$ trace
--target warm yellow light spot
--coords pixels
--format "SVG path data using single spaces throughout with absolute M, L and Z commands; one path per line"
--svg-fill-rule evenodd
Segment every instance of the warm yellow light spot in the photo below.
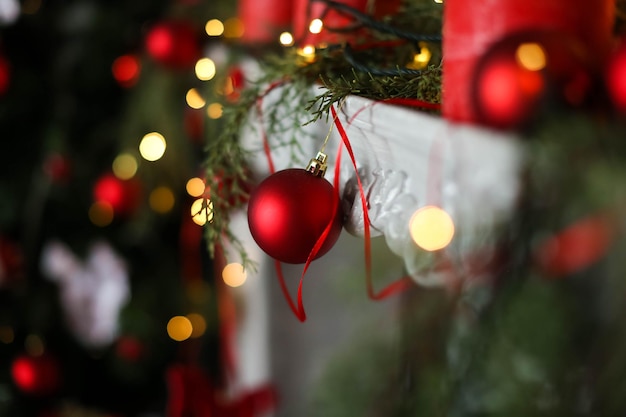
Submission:
M 176 341 L 183 341 L 188 339 L 191 335 L 193 330 L 191 321 L 187 317 L 181 316 L 175 316 L 170 319 L 167 325 L 167 332 L 170 338 Z
M 244 284 L 247 278 L 247 273 L 244 268 L 242 264 L 238 263 L 230 263 L 225 266 L 222 272 L 222 277 L 227 286 L 234 287 L 238 287 Z
M 212 222 L 214 214 L 213 211 L 213 202 L 209 199 L 200 198 L 200 199 L 195 200 L 191 207 L 191 213 L 192 219 L 197 225 L 204 226 L 208 222 Z
M 206 102 L 202 96 L 200 94 L 197 89 L 193 88 L 192 88 L 190 89 L 189 89 L 186 95 L 186 102 L 188 106 L 194 109 L 199 109 L 205 106 Z
M 203 80 L 201 81 L 206 81 L 210 80 L 214 78 L 216 74 L 216 66 L 213 60 L 209 58 L 202 58 L 198 60 L 195 66 L 195 73 L 198 79 Z
M 156 212 L 164 214 L 172 210 L 174 206 L 175 200 L 174 194 L 170 188 L 165 186 L 161 186 L 156 188 L 150 193 L 149 200 L 149 204 L 152 209 Z
M 434 3 L 441 4 L 443 4 L 444 0 L 434 0 Z
M 29 334 L 26 338 L 24 343 L 26 352 L 32 356 L 42 356 L 45 350 L 44 344 L 42 340 L 38 335 L 34 334 Z
M 197 338 L 202 336 L 205 332 L 207 327 L 206 322 L 203 316 L 197 313 L 191 313 L 186 316 L 192 325 L 192 329 L 191 338 Z
M 279 42 L 284 46 L 291 46 L 294 44 L 294 40 L 293 35 L 289 32 L 282 32 L 279 38 Z
M 309 25 L 309 32 L 310 32 L 314 34 L 318 34 L 322 31 L 323 27 L 323 23 L 321 19 L 316 18 L 311 21 Z
M 193 197 L 199 197 L 203 195 L 205 191 L 206 187 L 204 180 L 198 177 L 195 177 L 188 180 L 186 184 L 186 190 L 189 195 Z
M 237 18 L 228 18 L 224 23 L 224 33 L 223 33 L 226 38 L 240 38 L 244 33 L 245 28 L 242 22 Z
M 152 132 L 145 135 L 142 139 L 140 143 L 139 148 L 140 153 L 143 158 L 149 161 L 155 161 L 160 159 L 164 155 L 166 148 L 166 142 L 164 137 L 160 134 L 156 132 Z
M 5 325 L 4 326 L 0 326 L 0 342 L 4 343 L 5 344 L 11 344 L 14 340 L 15 336 L 13 328 L 9 326 Z
M 305 47 L 299 48 L 297 52 L 300 57 L 307 63 L 311 63 L 315 61 L 316 56 L 316 50 L 314 46 L 312 45 L 306 45 Z
M 211 103 L 207 108 L 207 116 L 212 119 L 218 119 L 222 117 L 223 111 L 223 106 L 219 103 Z
M 537 43 L 523 43 L 516 49 L 516 60 L 520 66 L 531 71 L 539 71 L 546 67 L 546 55 L 542 46 Z
M 429 251 L 433 251 L 445 248 L 451 241 L 454 235 L 455 228 L 452 220 L 448 213 L 439 207 L 431 206 L 426 206 L 416 211 L 411 218 L 409 225 L 410 229 L 410 234 L 414 242 L 423 249 Z
M 133 155 L 126 153 L 117 156 L 114 160 L 112 164 L 112 168 L 114 175 L 118 178 L 123 180 L 127 180 L 135 176 L 138 168 L 138 163 L 136 159 Z
M 418 70 L 420 70 L 426 67 L 430 61 L 432 54 L 428 47 L 426 43 L 420 42 L 419 44 L 420 50 L 418 53 L 414 54 L 413 59 L 407 66 L 407 68 Z
M 216 19 L 211 19 L 206 23 L 205 28 L 207 35 L 212 36 L 221 36 L 224 32 L 224 25 L 220 20 Z
M 101 227 L 107 226 L 112 223 L 114 216 L 114 211 L 112 207 L 109 203 L 103 201 L 99 201 L 92 204 L 89 209 L 88 214 L 90 221 L 95 225 Z

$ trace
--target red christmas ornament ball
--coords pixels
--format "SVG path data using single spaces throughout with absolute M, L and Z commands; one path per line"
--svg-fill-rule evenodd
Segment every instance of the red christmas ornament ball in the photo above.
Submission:
M 93 190 L 93 197 L 95 202 L 103 202 L 109 204 L 114 211 L 118 214 L 130 214 L 136 210 L 140 202 L 141 192 L 141 186 L 138 180 L 132 178 L 128 180 L 124 180 L 117 178 L 113 173 L 106 173 L 99 178 L 94 185 Z
M 606 68 L 606 77 L 605 75 L 606 88 L 610 98 L 617 111 L 621 113 L 626 113 L 626 39 L 622 39 L 618 47 L 611 57 Z
M 154 25 L 149 31 L 145 40 L 146 49 L 152 58 L 165 66 L 172 68 L 186 69 L 194 65 L 201 55 L 199 40 L 197 33 L 189 23 L 182 21 L 166 21 Z
M 532 121 L 543 110 L 551 111 L 556 108 L 569 108 L 582 106 L 589 97 L 592 85 L 592 78 L 582 45 L 563 34 L 547 30 L 545 31 L 519 32 L 508 36 L 492 45 L 478 63 L 472 84 L 473 90 L 472 95 L 480 123 L 497 128 L 508 129 L 520 128 Z
M 318 258 L 328 252 L 336 242 L 342 230 L 342 215 L 338 193 L 328 181 L 314 175 L 303 169 L 286 169 L 273 174 L 261 182 L 251 194 L 248 207 L 248 218 L 251 234 L 261 249 L 275 259 L 285 263 L 295 264 L 304 263 L 329 224 L 331 225 L 329 232 L 314 259 Z
M 48 354 L 37 356 L 32 356 L 27 354 L 23 354 L 16 357 L 13 361 L 11 367 L 11 375 L 16 386 L 23 392 L 27 394 L 40 396 L 54 393 L 59 388 L 60 382 L 60 371 L 58 362 L 54 357 Z

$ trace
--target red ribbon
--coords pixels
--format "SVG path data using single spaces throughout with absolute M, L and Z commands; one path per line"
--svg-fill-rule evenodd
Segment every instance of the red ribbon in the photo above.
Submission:
M 378 292 L 375 291 L 372 276 L 372 266 L 370 221 L 368 213 L 367 202 L 361 179 L 358 173 L 355 157 L 349 140 L 345 130 L 339 119 L 334 106 L 330 106 L 335 124 L 352 162 L 357 180 L 358 188 L 364 215 L 364 250 L 366 273 L 366 288 L 369 299 L 380 300 L 406 290 L 414 284 L 411 278 L 406 276 L 388 285 Z M 332 219 L 316 242 L 309 255 L 302 271 L 297 291 L 296 302 L 292 298 L 287 286 L 280 261 L 274 260 L 275 267 L 281 290 L 290 308 L 296 317 L 303 323 L 306 319 L 306 314 L 303 303 L 302 291 L 304 279 L 310 265 L 330 232 L 332 225 Z M 271 154 L 271 149 L 265 131 L 261 128 L 263 145 L 271 175 L 276 171 Z M 406 100 L 388 100 L 393 104 L 411 105 L 418 107 L 438 108 L 437 104 L 408 99 Z M 340 145 L 337 152 L 333 185 L 337 191 L 339 187 L 339 174 L 342 146 Z M 257 113 L 261 126 L 263 121 L 262 104 L 261 100 L 268 92 L 282 83 L 282 81 L 271 85 L 256 103 Z M 334 209 L 339 203 L 337 196 L 333 201 Z M 352 122 L 360 109 L 348 123 Z

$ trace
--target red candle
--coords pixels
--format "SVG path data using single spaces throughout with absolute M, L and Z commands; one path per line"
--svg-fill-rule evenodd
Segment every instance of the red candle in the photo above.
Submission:
M 243 25 L 244 30 L 241 39 L 242 43 L 247 44 L 261 44 L 276 43 L 281 32 L 290 29 L 293 12 L 293 0 L 239 0 L 238 7 L 238 15 Z
M 476 115 L 471 103 L 471 85 L 477 63 L 490 46 L 507 35 L 522 30 L 556 30 L 576 39 L 587 48 L 590 59 L 597 63 L 599 67 L 603 66 L 611 49 L 615 7 L 615 0 L 475 0 L 470 4 L 463 0 L 446 0 L 444 4 L 442 110 L 444 117 L 457 122 L 476 122 Z

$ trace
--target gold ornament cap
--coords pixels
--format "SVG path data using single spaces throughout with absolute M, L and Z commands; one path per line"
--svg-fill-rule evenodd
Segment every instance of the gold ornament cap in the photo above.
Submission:
M 315 158 L 311 159 L 306 169 L 309 172 L 317 177 L 324 177 L 327 167 L 326 159 L 327 161 L 327 155 L 322 152 L 318 152 Z

